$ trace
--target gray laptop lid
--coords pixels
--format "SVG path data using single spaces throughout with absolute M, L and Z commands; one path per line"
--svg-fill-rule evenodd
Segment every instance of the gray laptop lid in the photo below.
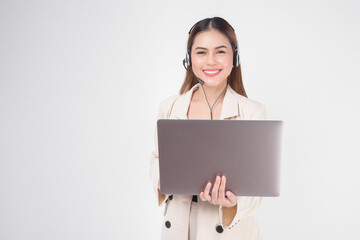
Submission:
M 157 121 L 158 136 L 160 183 L 161 192 L 166 194 L 199 195 L 209 180 L 213 183 L 217 175 L 225 175 L 227 179 L 226 189 L 231 191 L 238 196 L 279 196 L 280 154 L 282 127 L 282 121 L 259 120 L 176 120 L 162 119 Z

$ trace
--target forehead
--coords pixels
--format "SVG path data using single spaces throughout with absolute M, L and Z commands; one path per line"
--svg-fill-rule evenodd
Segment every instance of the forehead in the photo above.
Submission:
M 195 36 L 194 41 L 192 48 L 193 49 L 197 47 L 214 48 L 218 46 L 224 45 L 230 48 L 231 48 L 231 45 L 229 39 L 224 34 L 217 30 L 207 30 L 209 31 L 204 31 L 199 33 Z

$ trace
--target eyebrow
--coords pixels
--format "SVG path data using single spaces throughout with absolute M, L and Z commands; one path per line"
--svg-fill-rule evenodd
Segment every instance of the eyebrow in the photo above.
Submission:
M 228 48 L 224 45 L 222 45 L 217 47 L 214 49 L 224 48 Z M 207 48 L 201 47 L 197 47 L 193 50 L 199 49 L 202 49 L 207 50 Z

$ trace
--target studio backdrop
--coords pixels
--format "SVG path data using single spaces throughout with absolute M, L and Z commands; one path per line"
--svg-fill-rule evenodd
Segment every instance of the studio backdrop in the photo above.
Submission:
M 162 209 L 157 206 L 149 176 L 149 163 L 154 141 L 155 125 L 159 103 L 164 99 L 178 93 L 185 76 L 182 60 L 185 56 L 188 31 L 195 22 L 207 17 L 219 16 L 225 18 L 234 28 L 237 34 L 244 82 L 248 97 L 264 104 L 267 109 L 269 119 L 284 121 L 280 198 L 264 198 L 258 217 L 264 239 L 359 239 L 358 222 L 360 195 L 358 174 L 359 104 L 360 55 L 359 2 L 350 0 L 310 1 L 203 1 L 82 1 L 46 1 L 2 0 L 0 4 L 0 240 L 44 239 L 159 239 L 162 225 Z

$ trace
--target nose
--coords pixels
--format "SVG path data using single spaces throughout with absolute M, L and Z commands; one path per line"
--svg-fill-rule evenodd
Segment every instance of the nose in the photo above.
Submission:
M 209 53 L 207 57 L 207 63 L 206 61 L 207 65 L 215 65 L 216 63 L 216 57 L 214 53 Z

